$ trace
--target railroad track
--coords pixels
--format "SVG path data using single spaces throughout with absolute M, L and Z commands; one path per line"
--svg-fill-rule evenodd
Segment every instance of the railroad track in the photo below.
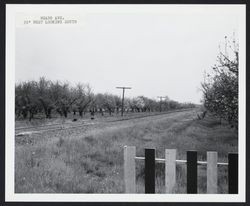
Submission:
M 15 128 L 15 135 L 18 136 L 26 135 L 36 133 L 40 133 L 49 131 L 64 130 L 70 129 L 83 127 L 92 125 L 97 124 L 102 122 L 95 122 L 85 121 L 80 123 L 73 122 L 75 123 L 58 123 L 47 125 L 36 126 L 22 127 Z M 106 123 L 110 123 L 124 121 L 135 119 L 140 119 L 152 116 L 158 116 L 163 115 L 180 112 L 194 110 L 192 109 L 181 109 L 183 110 L 178 110 L 165 112 L 154 114 L 149 114 L 137 116 L 127 117 L 120 119 L 103 121 Z
M 133 117 L 120 119 L 116 120 L 110 120 L 106 122 L 113 122 L 124 121 L 133 119 L 137 119 L 153 116 L 158 116 L 167 114 L 180 112 L 194 110 L 192 109 L 182 109 L 184 110 L 179 110 L 164 112 L 165 113 L 161 112 L 163 113 L 151 114 L 145 115 Z

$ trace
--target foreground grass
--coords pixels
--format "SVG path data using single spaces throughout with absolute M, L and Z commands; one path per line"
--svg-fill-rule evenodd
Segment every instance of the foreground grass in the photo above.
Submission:
M 196 120 L 196 115 L 194 111 L 189 111 L 168 115 L 163 118 L 153 118 L 134 120 L 106 125 L 95 128 L 48 132 L 41 134 L 34 134 L 29 137 L 25 137 L 26 141 L 22 141 L 16 140 L 15 157 L 15 192 L 20 193 L 112 193 L 124 193 L 123 170 L 123 148 L 125 145 L 136 146 L 137 156 L 144 156 L 144 148 L 156 148 L 156 156 L 160 158 L 164 158 L 164 149 L 177 148 L 177 159 L 186 159 L 186 150 L 198 150 L 198 160 L 206 160 L 206 151 L 218 151 L 218 159 L 222 162 L 227 162 L 227 156 L 228 152 L 237 152 L 238 144 L 237 133 L 226 125 L 222 125 L 210 115 L 203 120 Z M 177 180 L 176 193 L 186 193 L 186 169 L 185 165 L 177 165 Z M 156 164 L 156 192 L 160 193 L 164 193 L 164 164 Z M 139 161 L 137 165 L 137 193 L 144 193 L 144 161 Z M 219 167 L 219 193 L 227 193 L 227 167 Z M 198 193 L 206 193 L 206 168 L 200 165 L 198 173 Z

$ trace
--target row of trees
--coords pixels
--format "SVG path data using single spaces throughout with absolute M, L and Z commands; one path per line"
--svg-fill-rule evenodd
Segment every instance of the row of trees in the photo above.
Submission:
M 205 108 L 217 116 L 229 122 L 232 127 L 238 128 L 238 86 L 239 64 L 239 56 L 238 43 L 237 45 L 234 39 L 231 45 L 225 36 L 225 52 L 220 52 L 218 56 L 218 62 L 214 65 L 212 73 L 206 74 L 204 82 L 202 84 L 203 96 L 204 104 Z
M 80 83 L 73 87 L 68 82 L 50 81 L 43 77 L 36 81 L 27 81 L 15 84 L 15 113 L 17 118 L 22 118 L 31 120 L 34 116 L 34 115 L 43 113 L 46 118 L 51 118 L 53 114 L 57 113 L 62 116 L 67 117 L 68 113 L 72 112 L 76 115 L 83 116 L 86 112 L 90 112 L 93 114 L 98 112 L 102 115 L 108 114 L 119 113 L 122 107 L 122 101 L 120 97 L 116 95 L 105 93 L 106 94 L 97 93 L 99 94 L 94 94 L 91 88 L 88 84 L 82 84 Z M 135 98 L 125 98 L 124 103 L 124 112 L 143 112 L 164 111 L 173 109 L 194 107 L 196 105 L 189 103 L 180 103 L 168 99 L 165 101 L 160 102 L 143 96 L 139 96 Z

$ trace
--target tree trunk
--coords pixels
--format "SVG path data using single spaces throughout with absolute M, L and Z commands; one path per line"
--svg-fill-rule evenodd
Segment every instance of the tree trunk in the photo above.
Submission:
M 81 110 L 79 110 L 79 113 L 80 117 L 83 117 L 83 111 Z
M 52 108 L 51 110 L 49 107 L 48 112 L 48 117 L 50 120 L 51 116 Z
M 27 111 L 25 110 L 23 110 L 22 113 L 24 119 L 28 118 L 27 117 Z
M 67 113 L 68 113 L 65 109 L 63 112 L 65 118 L 67 118 Z
M 31 119 L 32 119 L 34 115 L 32 111 L 29 111 L 29 121 L 31 121 Z

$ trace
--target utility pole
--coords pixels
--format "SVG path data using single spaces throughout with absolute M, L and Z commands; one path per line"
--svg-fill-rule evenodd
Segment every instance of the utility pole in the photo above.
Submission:
M 156 98 L 160 98 L 160 113 L 162 110 L 162 99 L 164 98 L 168 98 L 165 96 L 159 96 Z
M 125 89 L 133 89 L 130 87 L 115 87 L 118 89 L 123 89 L 122 98 L 122 105 L 121 116 L 123 116 L 124 108 L 124 101 Z

